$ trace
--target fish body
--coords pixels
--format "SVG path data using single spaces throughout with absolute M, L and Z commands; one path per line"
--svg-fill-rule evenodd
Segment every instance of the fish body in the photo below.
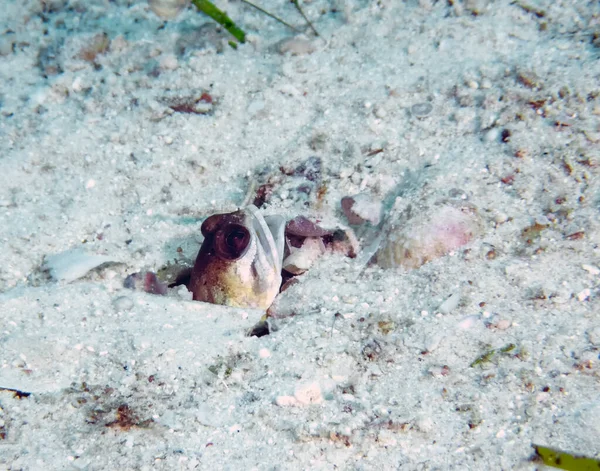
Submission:
M 254 205 L 235 212 L 211 216 L 203 222 L 201 230 L 205 238 L 199 252 L 192 270 L 188 287 L 195 300 L 236 307 L 267 309 L 272 303 L 280 288 L 284 243 L 285 219 L 280 216 L 263 216 Z

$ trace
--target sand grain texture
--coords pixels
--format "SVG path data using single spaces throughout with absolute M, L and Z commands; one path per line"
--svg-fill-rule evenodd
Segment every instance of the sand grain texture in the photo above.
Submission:
M 532 442 L 594 457 L 600 456 L 599 210 L 600 68 L 598 41 L 600 10 L 598 2 L 535 2 L 535 9 L 510 2 L 305 2 L 304 9 L 324 38 L 287 42 L 287 53 L 279 47 L 291 36 L 281 25 L 238 2 L 226 3 L 227 13 L 248 32 L 248 42 L 233 51 L 225 34 L 190 8 L 165 25 L 144 2 L 6 0 L 0 20 L 0 385 L 32 393 L 25 398 L 0 390 L 0 467 L 4 469 L 490 469 L 534 469 Z M 284 295 L 287 315 L 272 321 L 271 335 L 258 338 L 243 335 L 262 313 L 194 303 L 175 289 L 167 298 L 123 290 L 127 274 L 193 261 L 201 242 L 200 223 L 209 214 L 233 210 L 258 189 L 265 213 L 314 216 L 332 226 L 344 219 L 341 198 L 366 193 L 382 200 L 412 173 L 420 175 L 419 184 L 396 202 L 394 213 L 456 199 L 476 208 L 483 228 L 468 244 L 412 270 L 368 267 L 357 277 L 353 260 L 327 253 Z M 101 266 L 68 284 L 50 280 L 42 268 L 45 257 L 81 247 L 121 263 Z M 290 4 L 268 0 L 260 5 L 299 26 L 302 21 Z M 308 173 L 305 162 L 322 163 Z

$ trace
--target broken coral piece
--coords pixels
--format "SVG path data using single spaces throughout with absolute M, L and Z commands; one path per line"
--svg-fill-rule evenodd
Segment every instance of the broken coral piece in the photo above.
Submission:
M 189 0 L 148 0 L 148 3 L 152 11 L 163 20 L 169 20 L 173 19 L 177 17 L 181 11 L 189 5 Z
M 439 258 L 452 252 L 467 244 L 481 232 L 481 223 L 476 209 L 466 205 L 461 207 L 449 204 L 420 208 L 417 214 L 392 226 L 387 238 L 377 253 L 377 264 L 384 268 L 402 267 L 408 269 L 414 269 L 432 260 Z
M 149 271 L 147 272 L 138 272 L 127 276 L 124 282 L 124 287 L 130 289 L 142 291 L 152 294 L 166 295 L 168 291 L 167 285 L 158 279 L 157 275 L 154 273 Z
M 321 237 L 332 234 L 334 230 L 327 229 L 320 227 L 317 223 L 313 222 L 304 216 L 298 216 L 287 223 L 285 231 L 286 235 L 290 235 L 302 237 Z
M 383 206 L 381 199 L 376 198 L 366 193 L 362 193 L 357 195 L 344 197 L 341 201 L 341 207 L 348 221 L 352 225 L 361 225 L 368 221 L 371 225 L 376 226 L 380 223 L 382 214 Z
M 324 243 L 320 237 L 307 237 L 302 243 L 301 248 L 290 247 L 291 253 L 283 262 L 283 269 L 294 275 L 299 275 L 310 269 L 314 263 L 326 250 Z

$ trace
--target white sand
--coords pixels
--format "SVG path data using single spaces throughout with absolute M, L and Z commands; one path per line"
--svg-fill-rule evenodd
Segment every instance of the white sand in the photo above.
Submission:
M 248 32 L 249 42 L 234 51 L 212 33 L 212 22 L 190 9 L 164 27 L 144 2 L 4 0 L 0 17 L 0 386 L 32 393 L 20 399 L 0 390 L 0 469 L 69 469 L 532 469 L 532 442 L 600 457 L 599 165 L 600 69 L 599 55 L 600 7 L 597 2 L 531 2 L 532 12 L 510 1 L 421 2 L 312 1 L 304 7 L 325 40 L 284 45 L 305 54 L 278 53 L 290 31 L 238 2 L 217 2 Z M 305 196 L 281 187 L 265 211 L 292 217 L 301 213 L 341 222 L 340 198 L 365 191 L 382 197 L 411 169 L 424 178 L 405 204 L 462 196 L 478 208 L 484 233 L 466 248 L 409 272 L 370 267 L 356 280 L 352 260 L 330 257 L 313 266 L 301 287 L 286 294 L 298 315 L 274 321 L 272 334 L 258 339 L 243 335 L 262 313 L 196 303 L 174 294 L 166 298 L 122 289 L 124 276 L 143 269 L 158 270 L 171 260 L 194 258 L 202 238 L 198 228 L 203 217 L 241 205 L 259 171 L 297 164 L 314 155 L 322 158 L 327 191 L 321 205 L 304 206 Z M 123 262 L 104 266 L 70 284 L 54 283 L 40 270 L 45 256 L 79 248 Z M 180 96 L 199 97 L 204 90 L 215 99 L 212 115 L 171 113 L 166 103 Z M 264 0 L 259 4 L 299 26 L 303 21 L 289 3 Z M 80 54 L 105 32 L 111 45 L 91 63 Z M 512 344 L 517 348 L 476 367 L 469 366 L 485 352 Z M 521 233 L 536 221 L 548 227 L 537 237 Z

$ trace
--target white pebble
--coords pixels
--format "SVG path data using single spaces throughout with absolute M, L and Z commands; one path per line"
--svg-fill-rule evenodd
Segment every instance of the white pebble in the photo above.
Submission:
M 353 225 L 360 225 L 367 221 L 375 226 L 378 225 L 381 219 L 382 209 L 383 208 L 381 200 L 366 193 L 361 193 L 350 197 L 344 197 L 341 203 L 343 211 L 349 223 Z M 378 157 L 381 158 L 380 154 Z
M 160 58 L 159 63 L 160 67 L 164 70 L 174 70 L 178 68 L 179 64 L 178 65 L 178 60 L 175 55 L 171 54 L 165 54 Z
M 83 81 L 81 77 L 79 76 L 74 79 L 74 80 L 71 87 L 74 92 L 78 92 L 82 91 L 83 87 Z
M 370 364 L 368 368 L 368 374 L 374 376 L 378 377 L 383 375 L 383 372 L 379 365 L 375 364 Z
M 507 215 L 504 213 L 500 212 L 496 212 L 494 216 L 494 220 L 496 224 L 500 224 L 505 223 L 508 219 L 508 215 Z
M 113 306 L 117 312 L 126 312 L 130 310 L 134 307 L 134 302 L 127 296 L 121 296 L 112 301 Z
M 387 116 L 387 112 L 384 107 L 378 106 L 375 111 L 375 116 L 378 118 L 382 119 L 386 117 Z
M 546 215 L 538 215 L 535 219 L 535 223 L 543 226 L 547 226 L 551 225 L 551 221 L 548 219 Z
M 308 237 L 305 240 L 301 248 L 295 249 L 289 255 L 283 262 L 283 268 L 293 274 L 298 275 L 303 273 L 311 267 L 314 263 L 322 254 L 325 250 L 322 240 L 319 238 Z
M 193 297 L 193 293 L 189 291 L 185 285 L 182 285 L 177 288 L 177 296 L 180 298 L 185 300 L 192 301 Z
M 600 327 L 595 327 L 587 332 L 588 338 L 591 344 L 595 346 L 600 347 Z
M 167 20 L 175 18 L 180 12 L 187 4 L 189 0 L 148 0 L 148 3 L 152 11 L 158 16 L 163 19 Z
M 499 320 L 496 325 L 496 328 L 500 330 L 505 330 L 507 329 L 511 326 L 512 322 L 506 319 L 501 319 L 503 320 Z
M 458 328 L 465 330 L 473 327 L 479 321 L 479 317 L 474 315 L 466 317 L 458 323 Z
M 309 54 L 315 51 L 316 48 L 314 43 L 306 39 L 300 38 L 295 37 L 281 41 L 278 46 L 279 52 L 283 54 L 289 53 L 293 55 L 302 55 Z
M 451 295 L 439 306 L 438 310 L 440 313 L 447 314 L 457 308 L 459 304 L 461 299 L 461 294 L 459 290 Z
M 487 142 L 494 142 L 498 141 L 500 133 L 499 129 L 495 128 L 491 128 L 485 133 L 484 137 L 484 141 Z
M 259 357 L 263 359 L 269 358 L 271 356 L 271 352 L 266 348 L 261 348 L 259 351 Z
M 247 112 L 250 116 L 254 116 L 265 108 L 265 102 L 262 100 L 257 99 L 253 101 L 249 104 L 247 108 Z
M 416 420 L 416 424 L 418 428 L 421 432 L 429 432 L 433 430 L 435 424 L 434 423 L 433 419 L 430 417 L 422 417 Z
M 444 365 L 445 366 L 439 365 L 438 365 L 431 367 L 429 370 L 429 374 L 434 377 L 437 378 L 441 378 L 448 375 L 450 371 L 448 367 Z
M 279 91 L 284 94 L 293 97 L 297 97 L 301 95 L 301 93 L 294 85 L 290 84 L 284 84 L 279 87 Z
M 600 274 L 600 269 L 595 266 L 591 265 L 584 264 L 583 263 L 582 268 L 592 275 L 594 275 L 595 276 Z
M 581 302 L 582 302 L 588 299 L 591 295 L 591 290 L 587 288 L 578 293 L 577 296 L 578 300 Z
M 3 38 L 0 38 L 0 56 L 6 56 L 12 53 L 13 47 L 14 42 L 5 37 L 1 37 Z
M 279 406 L 284 407 L 294 406 L 298 405 L 298 402 L 295 397 L 291 396 L 277 396 L 275 400 L 275 404 Z
M 320 386 L 317 382 L 312 382 L 310 383 L 302 384 L 297 387 L 294 394 L 295 399 L 301 404 L 306 405 L 322 403 L 323 399 Z
M 418 118 L 422 118 L 426 117 L 433 111 L 433 107 L 430 103 L 424 102 L 425 103 L 420 103 L 416 104 L 411 107 L 411 114 L 416 117 Z
M 441 334 L 436 334 L 427 339 L 426 340 L 424 346 L 424 350 L 428 352 L 432 352 L 439 347 L 440 343 L 444 337 L 444 335 L 440 333 Z
M 238 433 L 240 432 L 242 428 L 240 424 L 235 424 L 229 427 L 229 432 L 232 433 Z
M 377 441 L 378 445 L 383 447 L 390 448 L 395 447 L 397 444 L 396 434 L 389 430 L 380 430 L 377 434 Z

